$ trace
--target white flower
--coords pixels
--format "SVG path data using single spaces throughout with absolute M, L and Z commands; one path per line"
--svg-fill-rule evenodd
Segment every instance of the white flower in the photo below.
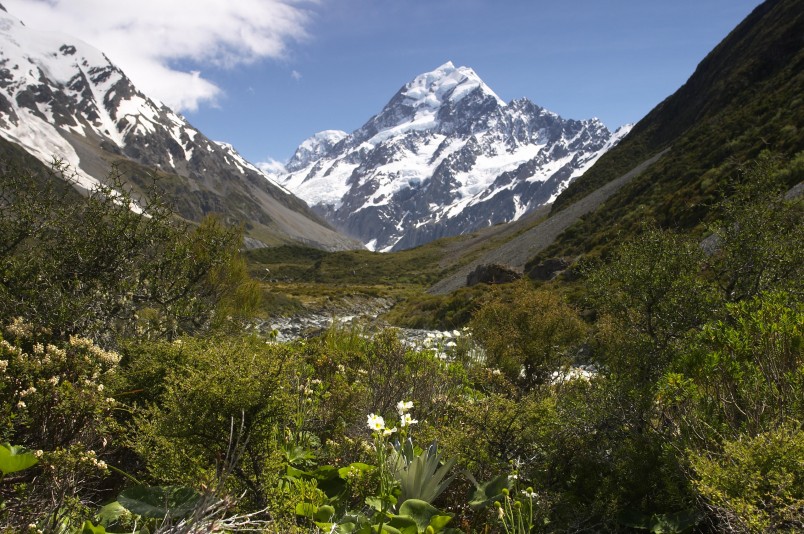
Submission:
M 407 413 L 401 415 L 400 425 L 401 427 L 405 427 L 418 423 L 418 420 L 414 419 L 413 419 L 411 415 Z
M 379 432 L 385 429 L 385 425 L 383 417 L 376 415 L 372 413 L 368 415 L 367 423 L 370 430 L 374 431 Z
M 0 372 L 5 372 L 8 366 L 9 362 L 6 360 L 0 360 Z
M 401 416 L 408 412 L 408 411 L 412 409 L 413 405 L 413 401 L 399 401 L 396 406 L 397 410 Z
M 391 428 L 387 428 L 383 430 L 383 436 L 389 436 L 396 432 L 397 432 L 397 427 L 393 427 Z
M 22 409 L 26 408 L 27 405 L 26 404 L 24 401 L 20 400 L 16 405 L 16 406 L 18 409 Z
M 492 369 L 492 375 L 497 376 L 501 374 L 501 370 L 497 368 L 496 367 L 493 371 Z

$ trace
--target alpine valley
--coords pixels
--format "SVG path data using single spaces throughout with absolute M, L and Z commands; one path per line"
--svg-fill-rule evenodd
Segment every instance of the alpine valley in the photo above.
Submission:
M 391 251 L 415 247 L 438 238 L 459 235 L 496 224 L 518 220 L 527 213 L 554 200 L 574 178 L 578 177 L 630 131 L 630 124 L 612 133 L 598 120 L 566 120 L 524 98 L 505 103 L 468 67 L 456 67 L 450 61 L 432 71 L 421 75 L 402 87 L 383 109 L 352 134 L 332 130 L 318 133 L 303 142 L 282 170 L 265 166 L 281 184 L 301 197 L 338 229 L 364 242 L 370 250 Z
M 337 233 L 311 211 L 305 203 L 269 179 L 266 174 L 243 158 L 229 145 L 212 141 L 190 125 L 183 117 L 138 91 L 129 78 L 100 51 L 70 36 L 31 30 L 0 5 L 0 140 L 4 153 L 20 147 L 48 166 L 55 159 L 65 163 L 80 189 L 89 189 L 107 177 L 114 167 L 132 187 L 142 189 L 152 178 L 164 190 L 180 216 L 196 222 L 209 213 L 218 213 L 228 223 L 244 226 L 249 246 L 295 243 L 331 250 L 356 248 L 360 244 Z

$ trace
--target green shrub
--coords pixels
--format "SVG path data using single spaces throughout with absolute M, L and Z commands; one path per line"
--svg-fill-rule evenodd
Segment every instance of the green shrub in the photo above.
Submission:
M 0 513 L 0 527 L 18 531 L 32 523 L 46 530 L 89 517 L 95 506 L 106 494 L 104 480 L 108 474 L 107 462 L 116 456 L 120 446 L 116 438 L 120 430 L 113 413 L 120 406 L 114 396 L 117 389 L 118 354 L 100 348 L 87 339 L 74 336 L 67 341 L 53 340 L 49 332 L 37 329 L 21 319 L 5 325 L 0 344 L 0 441 L 19 444 L 35 452 L 40 464 L 4 480 L 0 487 L 0 498 L 4 503 Z
M 232 495 L 244 494 L 245 498 L 241 505 L 258 509 L 266 507 L 272 488 L 276 485 L 283 461 L 280 446 L 280 430 L 290 420 L 295 392 L 290 391 L 295 369 L 293 354 L 289 347 L 267 343 L 255 338 L 220 337 L 211 339 L 181 338 L 171 342 L 149 343 L 128 353 L 125 375 L 129 381 L 127 389 L 137 393 L 127 397 L 127 401 L 136 411 L 129 437 L 130 446 L 144 462 L 148 478 L 156 482 L 178 483 L 192 487 L 211 486 L 224 479 Z M 153 384 L 159 389 L 150 391 L 149 377 L 160 377 Z
M 804 527 L 804 434 L 799 421 L 789 421 L 779 427 L 752 437 L 744 435 L 724 442 L 722 452 L 701 454 L 689 450 L 688 456 L 695 476 L 695 486 L 704 498 L 717 521 L 718 528 L 749 532 L 800 532 Z
M 585 329 L 575 310 L 561 299 L 557 293 L 544 290 L 534 290 L 526 280 L 514 285 L 511 291 L 496 291 L 480 307 L 471 320 L 470 327 L 474 339 L 485 350 L 487 367 L 498 368 L 512 381 L 520 383 L 526 388 L 547 383 L 554 372 L 573 361 L 575 352 L 583 340 Z
M 240 309 L 253 308 L 256 290 L 247 278 L 244 264 L 236 258 L 241 239 L 240 231 L 226 228 L 214 219 L 207 219 L 196 228 L 176 219 L 156 187 L 148 191 L 148 201 L 135 196 L 116 175 L 111 174 L 107 185 L 98 185 L 84 197 L 68 194 L 62 189 L 62 179 L 69 179 L 67 168 L 57 166 L 49 179 L 43 180 L 25 171 L 4 171 L 0 188 L 0 318 L 23 317 L 27 322 L 50 329 L 54 336 L 67 340 L 71 334 L 87 337 L 108 347 L 115 345 L 122 336 L 140 335 L 159 336 L 198 331 L 210 327 L 218 304 L 224 301 L 218 317 L 225 317 Z

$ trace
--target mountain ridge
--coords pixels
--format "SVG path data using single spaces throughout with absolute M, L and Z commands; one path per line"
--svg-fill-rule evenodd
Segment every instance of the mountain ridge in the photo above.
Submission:
M 137 90 L 129 78 L 100 51 L 78 39 L 63 34 L 33 31 L 3 8 L 0 18 L 0 136 L 22 147 L 46 164 L 56 158 L 68 165 L 80 187 L 90 189 L 105 177 L 115 165 L 122 165 L 132 172 L 124 177 L 136 187 L 156 176 L 180 206 L 179 215 L 195 221 L 210 213 L 220 213 L 229 224 L 242 225 L 251 238 L 266 243 L 297 242 L 334 250 L 360 246 L 333 230 L 303 202 L 242 157 L 230 146 L 210 140 L 178 114 Z

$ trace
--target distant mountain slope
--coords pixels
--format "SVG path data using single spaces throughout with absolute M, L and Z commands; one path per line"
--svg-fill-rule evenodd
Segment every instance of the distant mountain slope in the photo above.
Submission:
M 789 159 L 804 149 L 804 4 L 801 0 L 769 0 L 758 7 L 703 60 L 686 83 L 636 124 L 627 138 L 600 159 L 589 171 L 569 185 L 554 203 L 552 213 L 557 213 L 656 154 L 669 148 L 668 154 L 611 198 L 606 204 L 560 236 L 541 256 L 571 256 L 603 248 L 629 235 L 644 222 L 653 220 L 661 226 L 693 230 L 708 218 L 712 204 L 741 165 L 767 150 Z
M 653 165 L 665 153 L 660 153 L 642 163 L 624 175 L 603 185 L 592 193 L 582 198 L 565 209 L 542 221 L 532 225 L 524 231 L 518 232 L 500 245 L 489 250 L 478 258 L 464 264 L 428 289 L 430 294 L 447 294 L 466 285 L 468 275 L 479 266 L 496 264 L 505 266 L 521 273 L 532 258 L 552 244 L 559 235 L 586 214 L 591 213 L 623 187 Z
M 581 121 L 563 119 L 523 98 L 505 104 L 471 69 L 447 63 L 432 71 L 421 75 L 402 87 L 382 110 L 352 134 L 336 131 L 321 132 L 303 143 L 289 161 L 285 173 L 276 175 L 279 182 L 308 202 L 338 228 L 362 240 L 370 249 L 387 251 L 410 248 L 440 237 L 452 236 L 503 222 L 514 221 L 537 207 L 549 202 L 629 131 L 625 127 L 613 135 L 596 119 Z
M 80 186 L 88 188 L 105 177 L 114 164 L 136 185 L 155 176 L 167 191 L 183 217 L 196 221 L 208 213 L 219 213 L 230 223 L 243 224 L 250 236 L 266 243 L 297 242 L 329 249 L 353 248 L 360 245 L 332 230 L 299 199 L 270 180 L 261 170 L 244 160 L 231 146 L 211 141 L 170 109 L 139 92 L 125 74 L 96 49 L 70 36 L 30 29 L 0 6 L 0 136 L 20 146 L 46 164 L 57 158 L 71 165 Z

